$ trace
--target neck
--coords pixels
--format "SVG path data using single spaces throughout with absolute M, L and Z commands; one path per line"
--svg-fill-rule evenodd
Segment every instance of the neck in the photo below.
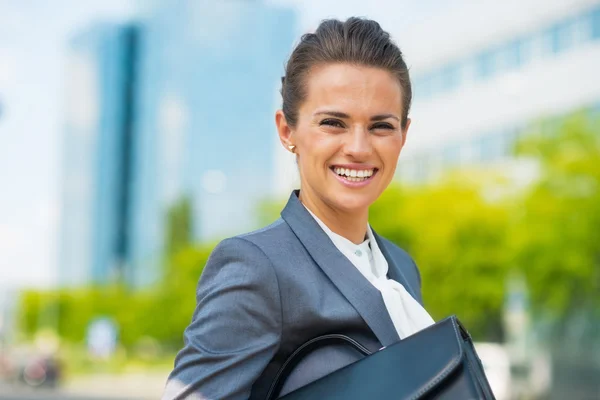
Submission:
M 353 211 L 345 211 L 336 209 L 332 207 L 316 197 L 306 194 L 301 189 L 299 197 L 300 201 L 332 231 L 356 244 L 360 244 L 364 241 L 367 233 L 368 219 L 368 209 Z

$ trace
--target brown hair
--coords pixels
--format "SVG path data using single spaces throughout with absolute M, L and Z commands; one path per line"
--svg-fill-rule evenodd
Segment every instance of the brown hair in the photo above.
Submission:
M 302 35 L 300 42 L 293 51 L 286 65 L 285 75 L 282 79 L 282 84 L 283 112 L 289 125 L 293 127 L 297 125 L 298 111 L 300 106 L 306 97 L 306 77 L 311 68 L 319 64 L 336 63 L 349 63 L 364 66 L 384 69 L 396 76 L 402 89 L 403 106 L 401 122 L 403 129 L 406 125 L 412 98 L 412 91 L 408 68 L 398 47 L 391 39 L 389 33 L 383 30 L 376 21 L 356 17 L 352 17 L 343 22 L 335 19 L 323 20 L 315 32 Z

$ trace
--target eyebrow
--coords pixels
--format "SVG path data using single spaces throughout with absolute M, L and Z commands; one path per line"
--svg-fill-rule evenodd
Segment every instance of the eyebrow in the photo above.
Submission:
M 317 112 L 314 114 L 315 116 L 320 115 L 327 115 L 339 118 L 346 119 L 350 118 L 351 117 L 347 114 L 342 112 L 336 111 L 320 111 L 322 112 Z M 378 114 L 380 115 L 375 115 L 370 118 L 371 121 L 381 121 L 390 118 L 400 121 L 400 118 L 393 114 Z

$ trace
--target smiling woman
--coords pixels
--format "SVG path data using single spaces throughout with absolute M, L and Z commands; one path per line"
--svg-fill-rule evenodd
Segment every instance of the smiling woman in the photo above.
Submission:
M 350 17 L 347 21 L 325 20 L 314 33 L 304 35 L 290 57 L 282 83 L 283 107 L 276 113 L 275 120 L 282 145 L 296 155 L 300 176 L 300 189 L 293 192 L 278 221 L 258 231 L 225 240 L 217 246 L 204 269 L 197 291 L 197 307 L 185 335 L 185 345 L 175 360 L 175 367 L 169 378 L 163 399 L 264 399 L 282 364 L 302 344 L 315 337 L 331 333 L 349 335 L 373 352 L 432 325 L 433 321 L 422 305 L 419 271 L 409 254 L 373 232 L 368 223 L 369 206 L 382 194 L 391 181 L 410 126 L 408 115 L 412 94 L 408 70 L 399 49 L 375 21 Z M 361 358 L 361 354 L 336 346 L 328 346 L 312 353 L 297 366 L 286 381 L 282 394 L 295 390 Z
M 358 244 L 364 239 L 364 230 L 367 224 L 368 208 L 380 195 L 393 178 L 399 155 L 405 141 L 410 120 L 406 119 L 404 126 L 402 88 L 398 79 L 389 71 L 381 68 L 345 63 L 321 63 L 312 67 L 306 85 L 306 97 L 293 117 L 286 117 L 285 111 L 279 111 L 275 117 L 280 137 L 285 146 L 293 145 L 298 161 L 301 182 L 300 201 L 336 233 Z

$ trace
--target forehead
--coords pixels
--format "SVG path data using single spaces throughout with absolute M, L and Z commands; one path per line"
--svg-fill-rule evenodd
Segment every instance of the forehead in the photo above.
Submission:
M 314 109 L 315 108 L 326 107 L 338 109 L 350 112 L 369 111 L 378 112 L 401 113 L 402 105 L 402 96 L 400 83 L 396 77 L 388 71 L 380 68 L 361 66 L 344 63 L 337 64 L 325 64 L 311 68 L 306 79 L 306 98 L 302 108 Z

